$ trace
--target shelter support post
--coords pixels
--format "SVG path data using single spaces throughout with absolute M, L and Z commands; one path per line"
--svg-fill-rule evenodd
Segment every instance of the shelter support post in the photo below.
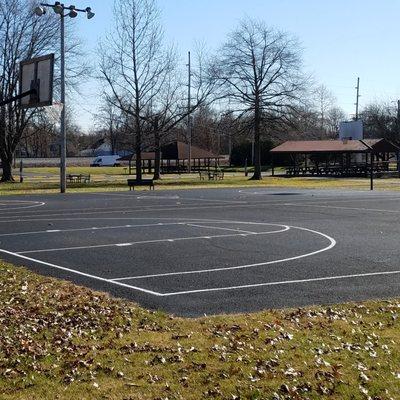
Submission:
M 271 173 L 273 177 L 274 175 L 274 156 L 272 153 L 271 158 Z
M 396 153 L 397 165 L 397 169 L 398 175 L 400 178 L 400 152 L 398 152 Z
M 372 151 L 370 154 L 370 190 L 372 191 L 374 188 L 374 180 L 373 182 L 374 174 L 374 157 Z

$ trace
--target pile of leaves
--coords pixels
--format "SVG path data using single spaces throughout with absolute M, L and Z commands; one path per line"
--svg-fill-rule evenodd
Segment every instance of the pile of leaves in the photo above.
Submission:
M 0 399 L 185 399 L 322 399 L 400 399 L 400 303 L 398 299 L 323 307 L 312 307 L 293 310 L 273 310 L 251 314 L 183 319 L 143 309 L 130 302 L 114 299 L 106 295 L 62 281 L 37 275 L 23 269 L 0 262 Z

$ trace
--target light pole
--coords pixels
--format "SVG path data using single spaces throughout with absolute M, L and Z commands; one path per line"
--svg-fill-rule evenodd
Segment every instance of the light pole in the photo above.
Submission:
M 46 7 L 52 8 L 54 12 L 60 16 L 61 30 L 60 28 L 61 40 L 60 46 L 61 58 L 61 99 L 62 107 L 60 119 L 60 134 L 61 138 L 60 165 L 60 192 L 65 194 L 66 188 L 66 144 L 65 109 L 65 25 L 64 21 L 65 17 L 75 18 L 78 14 L 80 12 L 86 13 L 87 19 L 92 19 L 96 15 L 92 12 L 90 7 L 83 9 L 78 9 L 73 5 L 68 6 L 68 7 L 61 3 L 56 1 L 54 4 L 40 3 L 40 6 L 35 7 L 34 11 L 37 16 L 43 16 L 46 12 Z

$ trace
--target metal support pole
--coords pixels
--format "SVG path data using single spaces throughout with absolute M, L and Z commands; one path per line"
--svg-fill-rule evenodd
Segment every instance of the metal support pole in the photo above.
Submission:
M 60 15 L 60 22 L 61 26 L 60 33 L 60 42 L 61 64 L 60 68 L 61 78 L 61 100 L 62 108 L 60 118 L 60 192 L 65 194 L 66 188 L 66 155 L 67 151 L 66 140 L 65 111 L 66 110 L 65 103 L 65 22 L 64 20 L 67 15 L 72 18 L 76 17 L 78 12 L 86 13 L 87 18 L 91 19 L 95 16 L 90 7 L 83 9 L 79 9 L 72 5 L 68 7 L 58 1 L 57 0 L 54 4 L 40 3 L 40 6 L 35 7 L 34 12 L 39 17 L 43 16 L 46 12 L 46 7 L 51 7 L 55 13 Z M 66 10 L 67 14 L 63 14 Z
M 61 15 L 61 102 L 63 106 L 61 111 L 60 130 L 61 151 L 60 158 L 60 192 L 65 194 L 66 190 L 66 137 L 65 114 L 65 32 L 64 15 Z
M 191 151 L 192 139 L 191 118 L 191 55 L 189 50 L 188 55 L 188 65 L 187 63 L 188 69 L 188 111 L 187 109 L 188 115 L 187 125 L 188 135 L 188 173 L 191 173 Z

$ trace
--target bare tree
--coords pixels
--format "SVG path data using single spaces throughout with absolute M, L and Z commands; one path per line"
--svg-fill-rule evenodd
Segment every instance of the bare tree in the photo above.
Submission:
M 230 34 L 228 40 L 221 48 L 214 70 L 215 76 L 221 84 L 226 97 L 230 99 L 231 106 L 240 117 L 251 117 L 255 148 L 255 170 L 252 179 L 262 180 L 261 171 L 260 144 L 261 129 L 263 120 L 282 118 L 286 110 L 299 101 L 306 82 L 305 78 L 301 71 L 302 65 L 300 54 L 300 47 L 297 41 L 287 34 L 267 27 L 263 22 L 248 19 L 242 21 L 237 29 Z
M 19 61 L 30 58 L 40 53 L 53 50 L 57 36 L 58 26 L 57 21 L 47 16 L 39 19 L 32 16 L 33 0 L 27 4 L 25 0 L 3 0 L 0 4 L 0 100 L 4 100 L 16 94 L 18 90 L 19 72 Z M 12 181 L 12 163 L 15 150 L 33 113 L 33 112 L 20 109 L 18 102 L 14 102 L 0 108 L 0 155 L 3 171 L 1 181 Z
M 123 128 L 126 121 L 122 112 L 120 108 L 115 105 L 115 101 L 110 101 L 106 98 L 104 102 L 100 108 L 99 113 L 95 116 L 96 120 L 96 125 L 98 125 L 99 129 L 103 130 L 105 134 L 105 137 L 109 142 L 112 154 L 117 154 L 118 149 L 123 132 Z
M 360 115 L 364 125 L 364 136 L 367 138 L 385 138 L 397 144 L 400 144 L 399 124 L 399 112 L 395 101 L 389 101 L 385 102 L 368 104 L 362 111 Z
M 0 100 L 5 100 L 17 94 L 19 86 L 19 62 L 40 55 L 53 52 L 59 43 L 59 16 L 52 13 L 47 14 L 39 18 L 34 16 L 33 9 L 38 2 L 34 0 L 1 0 L 0 5 Z M 0 155 L 3 171 L 1 181 L 13 181 L 12 172 L 12 163 L 15 151 L 20 141 L 35 115 L 43 110 L 38 109 L 24 110 L 19 107 L 19 102 L 14 102 L 0 108 Z M 88 71 L 81 61 L 80 55 L 80 43 L 74 37 L 73 33 L 68 28 L 67 41 L 68 45 L 66 51 L 67 55 L 73 55 L 66 70 L 68 89 L 75 88 L 78 80 Z M 58 64 L 59 59 L 56 55 L 55 93 L 59 93 Z M 70 20 L 68 26 L 74 24 Z
M 328 110 L 326 118 L 327 127 L 329 136 L 333 138 L 338 138 L 339 134 L 339 126 L 340 122 L 344 121 L 346 117 L 346 115 L 342 108 L 341 108 L 337 106 L 334 106 L 329 109 Z
M 109 101 L 116 106 L 125 114 L 131 117 L 132 124 L 131 128 L 134 133 L 133 143 L 135 147 L 136 161 L 136 176 L 138 180 L 142 180 L 141 163 L 141 153 L 143 149 L 143 138 L 149 133 L 150 125 L 148 119 L 152 106 L 159 92 L 164 85 L 174 67 L 174 51 L 165 47 L 163 33 L 160 23 L 160 15 L 154 0 L 117 0 L 114 7 L 115 26 L 113 31 L 101 45 L 100 51 L 102 56 L 100 68 L 102 80 L 106 83 L 105 88 L 105 93 Z
M 336 99 L 332 92 L 328 89 L 325 85 L 321 84 L 314 89 L 312 94 L 314 101 L 316 110 L 317 109 L 319 120 L 319 128 L 322 133 L 328 131 L 328 114 L 331 109 L 336 105 Z
M 155 97 L 150 111 L 152 116 L 152 129 L 154 141 L 153 145 L 155 152 L 155 164 L 154 179 L 161 179 L 161 146 L 171 138 L 171 134 L 178 126 L 183 125 L 194 112 L 211 104 L 216 99 L 213 93 L 215 82 L 210 76 L 209 68 L 210 66 L 210 61 L 203 46 L 197 46 L 195 56 L 195 65 L 193 65 L 191 72 L 192 92 L 190 110 L 187 106 L 187 88 L 186 81 L 181 78 L 186 75 L 177 67 L 176 61 L 174 67 L 169 72 L 168 78 L 164 83 Z

